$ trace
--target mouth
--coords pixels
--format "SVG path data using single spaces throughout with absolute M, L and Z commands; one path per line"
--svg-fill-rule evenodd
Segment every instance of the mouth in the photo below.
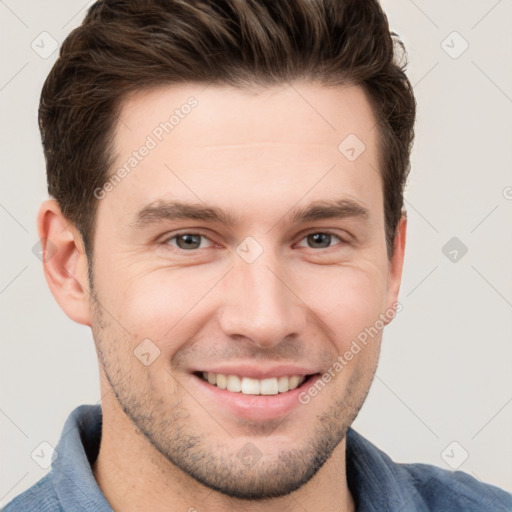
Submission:
M 300 417 L 303 421 L 309 414 L 300 400 L 301 393 L 321 377 L 321 373 L 312 373 L 310 368 L 291 365 L 270 366 L 263 368 L 248 364 L 243 364 L 236 367 L 228 365 L 209 369 L 198 369 L 190 373 L 192 389 L 198 392 L 197 397 L 203 396 L 206 408 L 210 408 L 215 415 L 226 415 L 236 421 L 247 420 L 253 423 L 269 421 L 285 418 L 295 409 L 299 409 L 298 413 L 306 416 L 293 416 L 295 422 Z
M 260 395 L 269 396 L 287 393 L 300 387 L 306 382 L 310 380 L 318 374 L 302 375 L 293 374 L 261 379 L 243 376 L 209 372 L 195 372 L 195 375 L 212 386 L 233 393 L 237 393 L 245 395 Z

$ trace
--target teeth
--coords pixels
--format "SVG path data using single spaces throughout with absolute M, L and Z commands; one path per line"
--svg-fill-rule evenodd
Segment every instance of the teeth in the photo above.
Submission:
M 300 382 L 300 377 L 295 375 L 289 378 L 289 389 L 294 389 L 298 387 Z
M 278 378 L 278 391 L 281 392 L 285 392 L 289 390 L 289 379 L 287 376 L 283 376 Z
M 227 379 L 226 375 L 221 374 L 217 374 L 217 380 L 216 385 L 221 389 L 226 389 L 227 387 Z
M 242 390 L 241 385 L 241 381 L 239 377 L 231 375 L 227 376 L 227 390 L 233 392 L 239 392 Z
M 274 395 L 278 394 L 278 383 L 277 378 L 267 378 L 269 379 L 264 379 L 260 381 L 260 394 L 265 395 Z
M 260 381 L 257 379 L 250 378 L 244 377 L 241 382 L 241 391 L 243 394 L 247 394 L 256 395 L 260 394 Z
M 222 389 L 226 389 L 232 392 L 240 392 L 247 395 L 276 395 L 279 393 L 283 393 L 296 388 L 305 381 L 306 376 L 302 376 L 296 375 L 268 378 L 262 380 L 246 377 L 240 377 L 233 375 L 217 374 L 210 372 L 204 372 L 202 375 L 204 380 Z

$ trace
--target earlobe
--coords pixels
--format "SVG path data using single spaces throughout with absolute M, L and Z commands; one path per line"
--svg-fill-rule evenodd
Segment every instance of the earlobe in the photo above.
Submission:
M 398 302 L 398 298 L 401 282 L 404 259 L 406 239 L 407 217 L 404 210 L 397 226 L 394 242 L 394 247 L 393 254 L 389 262 L 388 285 L 388 291 L 386 307 L 387 311 L 394 309 Z
M 37 222 L 43 257 L 43 265 L 45 276 L 51 292 L 62 309 L 71 319 L 80 324 L 90 325 L 90 316 L 89 299 L 90 295 L 88 279 L 88 264 L 81 236 L 78 231 L 63 215 L 56 201 L 52 199 L 42 202 L 39 212 Z

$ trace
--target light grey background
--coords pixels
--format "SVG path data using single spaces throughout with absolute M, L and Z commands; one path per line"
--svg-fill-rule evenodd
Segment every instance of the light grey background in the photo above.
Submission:
M 404 308 L 385 331 L 381 362 L 370 394 L 354 427 L 397 461 L 430 463 L 449 469 L 456 467 L 482 480 L 512 491 L 512 214 L 512 122 L 512 58 L 512 1 L 384 0 L 392 29 L 399 33 L 409 50 L 409 75 L 415 88 L 419 108 L 412 171 L 406 193 L 409 227 L 401 301 Z M 2 49 L 0 66 L 1 152 L 0 222 L 2 231 L 0 285 L 2 349 L 0 373 L 0 421 L 1 443 L 0 500 L 4 504 L 46 474 L 30 456 L 42 441 L 55 445 L 67 415 L 76 405 L 100 401 L 97 364 L 90 330 L 69 320 L 57 306 L 44 280 L 41 263 L 31 251 L 38 240 L 35 221 L 38 205 L 46 197 L 44 161 L 36 120 L 40 89 L 58 53 L 40 56 L 51 49 L 51 36 L 60 44 L 69 32 L 80 23 L 88 5 L 80 0 L 22 1 L 0 0 L 0 33 Z M 441 249 L 455 236 L 469 249 L 465 256 L 456 246 Z

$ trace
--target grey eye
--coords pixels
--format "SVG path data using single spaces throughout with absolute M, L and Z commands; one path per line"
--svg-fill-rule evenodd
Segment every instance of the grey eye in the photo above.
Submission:
M 312 248 L 326 248 L 330 246 L 331 239 L 331 235 L 326 233 L 314 233 L 316 234 L 311 234 L 307 236 L 308 242 L 311 242 L 313 244 Z
M 183 250 L 192 250 L 200 248 L 201 246 L 202 239 L 207 239 L 203 235 L 190 233 L 184 233 L 173 236 L 165 242 L 176 247 Z

